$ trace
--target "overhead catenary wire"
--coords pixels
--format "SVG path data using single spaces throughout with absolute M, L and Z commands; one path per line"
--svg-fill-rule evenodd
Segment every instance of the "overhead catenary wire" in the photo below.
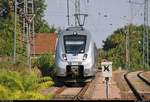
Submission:
M 87 5 L 89 4 L 89 2 L 88 0 L 86 4 L 85 4 L 86 0 L 66 0 L 67 15 L 67 24 L 70 26 L 74 26 L 72 25 L 78 26 L 78 22 L 81 22 L 81 20 L 85 20 L 80 17 L 84 15 L 82 14 L 87 14 L 88 10 L 86 9 L 89 9 L 85 6 L 85 11 L 87 12 L 82 12 L 84 11 L 83 7 L 84 9 L 83 5 Z M 64 13 L 60 14 L 60 13 L 54 15 L 62 15 L 62 17 Z M 78 17 L 77 17 L 73 14 L 79 14 Z

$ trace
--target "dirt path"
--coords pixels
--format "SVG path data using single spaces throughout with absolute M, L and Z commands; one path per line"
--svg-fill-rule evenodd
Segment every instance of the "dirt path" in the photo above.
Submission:
M 122 70 L 117 70 L 113 72 L 113 79 L 116 83 L 118 88 L 120 89 L 121 99 L 124 100 L 134 100 L 135 98 L 133 94 L 132 93 L 132 92 L 129 87 L 124 78 L 124 74 L 128 71 Z
M 95 76 L 97 76 L 95 80 L 95 84 L 92 97 L 90 98 L 93 100 L 106 100 L 107 99 L 106 94 L 105 83 L 103 83 L 103 80 L 100 72 L 96 74 L 98 75 Z M 114 100 L 119 99 L 120 101 L 121 98 L 120 91 L 116 84 L 114 80 L 112 78 L 111 83 L 110 85 L 109 83 L 109 93 L 110 91 L 109 96 L 109 100 Z

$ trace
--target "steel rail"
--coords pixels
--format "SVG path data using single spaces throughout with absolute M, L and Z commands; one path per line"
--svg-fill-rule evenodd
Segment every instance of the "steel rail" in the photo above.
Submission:
M 124 77 L 127 83 L 135 96 L 138 102 L 139 101 L 145 102 L 145 100 L 142 96 L 133 85 L 127 77 L 127 76 L 129 73 L 129 72 L 125 74 Z
M 67 95 L 60 95 L 65 90 L 68 88 L 65 86 L 57 90 L 57 92 L 55 92 L 55 94 L 56 95 L 55 97 L 54 100 L 68 99 L 68 100 L 82 100 L 83 99 L 83 96 L 89 87 L 91 82 L 88 82 L 88 83 L 87 82 L 85 86 L 80 89 L 80 91 L 77 93 L 73 95 L 69 95 L 68 93 Z M 59 95 L 60 95 L 60 96 Z
M 147 80 L 142 76 L 140 75 L 144 72 L 140 72 L 140 74 L 139 72 L 137 76 L 144 82 L 148 85 L 150 86 L 150 82 Z
M 74 98 L 74 100 L 82 100 L 83 98 L 83 96 L 86 92 L 89 87 L 91 82 L 90 82 L 86 83 L 86 84 L 80 91 Z

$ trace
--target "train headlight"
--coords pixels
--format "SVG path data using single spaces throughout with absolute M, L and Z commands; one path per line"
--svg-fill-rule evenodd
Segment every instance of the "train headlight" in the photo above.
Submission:
M 66 54 L 62 54 L 63 59 L 66 60 L 67 60 Z
M 84 54 L 83 59 L 84 60 L 86 60 L 88 55 L 86 54 Z

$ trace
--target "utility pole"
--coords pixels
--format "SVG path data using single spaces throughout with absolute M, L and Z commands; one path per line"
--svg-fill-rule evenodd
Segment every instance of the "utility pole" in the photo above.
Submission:
M 24 0 L 24 11 L 25 9 L 24 13 L 25 17 L 23 18 L 26 20 L 23 20 L 23 24 L 25 24 L 25 29 L 24 27 L 25 32 L 24 30 L 25 35 L 24 33 L 26 41 L 24 42 L 26 42 L 26 46 L 27 58 L 27 64 L 29 68 L 30 73 L 31 71 L 31 64 L 30 51 L 30 26 L 28 22 L 27 21 L 26 17 L 27 17 L 29 12 L 28 9 L 28 0 Z
M 16 31 L 17 21 L 17 1 L 16 0 L 14 1 L 15 3 L 15 11 L 14 16 L 15 18 L 14 23 L 15 21 L 14 34 L 14 51 L 13 62 L 15 65 L 16 61 L 16 35 L 17 29 Z
M 148 29 L 148 0 L 144 0 L 144 27 L 143 40 L 143 68 L 145 69 L 149 69 L 149 42 Z
M 130 70 L 129 57 L 130 59 L 129 54 L 129 27 L 126 27 L 126 66 L 127 70 Z M 128 26 L 130 26 L 129 24 Z
M 70 26 L 70 13 L 69 4 L 69 0 L 67 0 L 67 12 L 68 22 L 68 26 Z
M 31 5 L 32 3 L 32 16 L 33 14 L 32 23 L 32 37 L 33 41 L 32 45 L 35 45 L 35 19 L 34 21 L 35 14 L 34 9 L 35 5 L 34 7 L 34 1 L 32 0 Z M 33 46 L 33 55 L 35 58 L 35 46 Z
M 131 30 L 133 18 L 133 2 L 130 0 L 129 0 L 130 6 L 130 13 L 131 11 L 130 16 L 130 21 L 128 27 L 125 29 L 127 30 L 126 33 L 126 67 L 129 72 L 130 68 L 130 40 Z

